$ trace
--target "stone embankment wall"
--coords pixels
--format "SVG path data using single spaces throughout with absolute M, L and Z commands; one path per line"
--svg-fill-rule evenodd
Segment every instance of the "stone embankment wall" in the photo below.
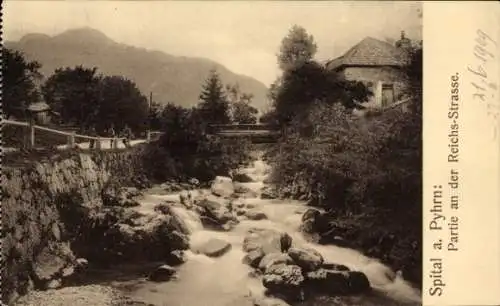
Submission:
M 2 245 L 4 268 L 2 278 L 2 301 L 9 305 L 19 296 L 34 288 L 44 289 L 58 286 L 57 282 L 66 275 L 70 275 L 77 266 L 77 259 L 71 244 L 78 229 L 69 220 L 68 216 L 85 215 L 96 214 L 103 205 L 102 196 L 103 190 L 111 184 L 126 185 L 130 186 L 138 183 L 137 162 L 137 150 L 130 151 L 85 153 L 73 153 L 57 157 L 50 161 L 42 163 L 35 163 L 29 167 L 14 169 L 8 169 L 2 173 L 2 223 L 4 234 Z

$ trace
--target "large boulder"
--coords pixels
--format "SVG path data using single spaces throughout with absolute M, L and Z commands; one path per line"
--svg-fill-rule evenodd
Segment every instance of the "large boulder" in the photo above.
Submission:
M 318 220 L 321 216 L 321 212 L 320 211 L 316 209 L 311 208 L 309 209 L 303 213 L 302 218 L 301 231 L 305 233 L 310 234 L 316 232 L 316 226 L 318 222 Z
M 288 254 L 284 253 L 269 253 L 264 256 L 260 261 L 258 267 L 261 271 L 265 271 L 270 267 L 274 265 L 283 264 L 290 265 L 295 264 L 293 260 Z
M 302 287 L 305 279 L 299 266 L 293 265 L 280 264 L 271 266 L 266 270 L 262 280 L 262 282 L 265 288 L 272 294 L 282 296 L 288 299 L 299 299 L 303 298 Z
M 234 192 L 237 197 L 248 198 L 256 198 L 258 197 L 258 193 L 250 188 L 246 186 L 242 185 L 244 184 L 235 183 L 234 186 Z
M 167 255 L 166 260 L 166 261 L 169 265 L 176 266 L 180 265 L 186 262 L 187 261 L 187 257 L 183 250 L 174 250 Z
M 335 295 L 356 294 L 362 293 L 370 290 L 370 284 L 365 274 L 358 271 L 339 271 L 329 270 L 321 268 L 317 270 L 308 272 L 306 274 L 306 286 L 308 290 L 325 294 Z
M 231 244 L 223 240 L 215 238 L 213 238 L 198 246 L 192 248 L 195 253 L 200 253 L 210 257 L 219 257 L 223 255 L 228 252 L 231 248 Z
M 84 271 L 88 268 L 89 264 L 87 259 L 83 258 L 77 258 L 75 262 L 75 271 L 78 272 Z
M 199 180 L 196 178 L 190 178 L 188 181 L 189 184 L 194 187 L 198 187 L 200 184 Z
M 291 247 L 292 243 L 292 238 L 286 233 L 275 230 L 269 229 L 263 229 L 253 228 L 248 231 L 244 239 L 243 244 L 243 251 L 248 252 L 258 249 L 262 250 L 264 254 L 277 253 L 286 252 Z
M 348 272 L 349 276 L 348 278 L 349 282 L 349 285 L 351 293 L 356 294 L 362 293 L 367 291 L 370 290 L 371 286 L 369 281 L 366 275 L 363 273 L 359 271 L 350 271 Z
M 234 175 L 233 173 L 232 180 L 235 182 L 247 183 L 255 181 L 247 174 L 245 173 L 235 173 Z
M 176 205 L 176 202 L 170 201 L 165 201 L 161 203 L 154 206 L 153 209 L 156 212 L 161 214 L 168 215 L 170 214 L 172 210 L 171 206 L 174 205 Z
M 138 174 L 140 175 L 137 175 L 131 179 L 133 185 L 136 186 L 141 189 L 145 189 L 151 187 L 152 183 L 151 182 L 147 177 L 147 176 L 143 174 Z
M 106 246 L 107 252 L 114 254 L 113 261 L 121 260 L 127 260 L 141 259 L 164 260 L 172 250 L 185 250 L 189 248 L 189 238 L 188 234 L 171 215 L 154 215 L 145 223 L 137 226 L 121 223 L 113 225 L 106 233 Z
M 152 272 L 149 276 L 149 280 L 157 282 L 161 282 L 170 280 L 175 274 L 176 270 L 172 267 L 168 265 L 161 265 Z
M 77 263 L 74 255 L 67 242 L 51 242 L 38 253 L 33 262 L 32 265 L 33 274 L 35 283 L 40 287 L 46 287 L 48 283 L 54 280 L 58 280 L 63 277 L 67 277 L 72 274 Z
M 218 224 L 222 225 L 230 221 L 235 221 L 237 220 L 233 212 L 232 213 L 232 208 L 230 204 L 223 201 L 216 201 L 205 198 L 196 202 L 198 208 L 197 210 L 201 217 L 205 217 L 212 220 Z
M 307 272 L 316 270 L 320 268 L 324 261 L 323 256 L 317 251 L 313 249 L 307 248 L 303 248 L 293 247 L 288 250 L 288 254 L 298 266 L 300 266 L 303 270 Z
M 191 234 L 191 230 L 186 221 L 171 207 L 176 204 L 166 203 L 162 203 L 155 206 L 154 210 L 161 213 L 165 215 L 166 221 L 171 229 L 187 235 Z
M 310 241 L 321 244 L 333 244 L 342 247 L 349 247 L 351 246 L 348 240 L 343 238 L 344 235 L 347 229 L 342 225 L 335 222 L 335 216 L 330 212 L 321 212 L 316 209 L 310 208 L 303 214 L 300 229 L 304 234 L 305 238 Z M 351 230 L 347 231 L 351 233 Z
M 314 221 L 323 214 L 318 209 L 310 208 L 303 213 L 302 217 L 302 221 L 305 221 L 310 220 Z
M 245 215 L 247 211 L 247 210 L 242 208 L 238 208 L 235 210 L 236 216 L 245 217 L 246 219 Z
M 168 243 L 169 249 L 174 250 L 185 250 L 189 249 L 190 244 L 189 243 L 189 236 L 186 235 L 175 230 L 168 233 L 166 233 L 162 238 L 160 235 L 160 239 L 164 239 L 169 242 Z
M 263 212 L 255 208 L 243 212 L 245 213 L 243 214 L 250 220 L 262 220 L 267 219 L 267 215 Z
M 232 179 L 228 177 L 220 176 L 216 176 L 212 183 L 211 188 L 211 193 L 215 195 L 221 197 L 227 197 L 231 196 L 234 192 L 234 189 Z
M 308 272 L 305 274 L 306 280 L 306 286 L 309 291 L 317 292 L 327 294 L 337 295 L 342 294 L 347 294 L 350 292 L 349 283 L 349 277 L 348 272 L 328 270 L 326 269 L 319 269 L 317 270 Z

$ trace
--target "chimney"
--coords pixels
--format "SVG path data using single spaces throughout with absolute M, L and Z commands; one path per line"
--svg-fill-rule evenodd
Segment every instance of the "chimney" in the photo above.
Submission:
M 405 35 L 405 31 L 401 31 L 401 36 L 400 40 L 398 40 L 395 44 L 396 47 L 399 48 L 404 49 L 402 50 L 407 50 L 411 48 L 411 43 L 410 39 L 406 38 Z

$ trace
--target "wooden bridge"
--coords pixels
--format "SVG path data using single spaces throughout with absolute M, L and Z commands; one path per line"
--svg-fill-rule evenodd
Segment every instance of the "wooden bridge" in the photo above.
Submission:
M 278 126 L 266 124 L 210 124 L 207 130 L 207 133 L 223 137 L 230 138 L 241 137 L 248 138 L 254 143 L 271 143 L 276 142 L 279 137 L 281 136 L 281 132 Z

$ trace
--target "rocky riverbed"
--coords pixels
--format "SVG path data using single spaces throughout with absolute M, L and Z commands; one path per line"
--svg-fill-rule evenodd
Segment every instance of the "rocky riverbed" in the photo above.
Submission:
M 209 188 L 196 188 L 196 180 L 177 188 L 158 186 L 141 191 L 126 189 L 106 195 L 108 207 L 121 207 L 120 217 L 114 219 L 111 226 L 106 227 L 105 237 L 96 240 L 109 245 L 107 257 L 116 258 L 116 262 L 109 262 L 106 269 L 102 264 L 95 268 L 90 261 L 88 267 L 77 273 L 62 288 L 30 294 L 19 301 L 19 305 L 68 305 L 73 292 L 75 301 L 90 291 L 86 305 L 141 305 L 202 306 L 269 305 L 421 305 L 420 292 L 409 285 L 401 276 L 379 262 L 351 249 L 337 246 L 316 244 L 303 235 L 303 221 L 313 214 L 303 202 L 278 199 L 272 188 L 264 183 L 270 168 L 261 160 L 256 160 L 252 166 L 236 171 L 233 177 L 217 177 Z M 52 299 L 52 304 L 39 304 L 48 295 L 65 297 Z

